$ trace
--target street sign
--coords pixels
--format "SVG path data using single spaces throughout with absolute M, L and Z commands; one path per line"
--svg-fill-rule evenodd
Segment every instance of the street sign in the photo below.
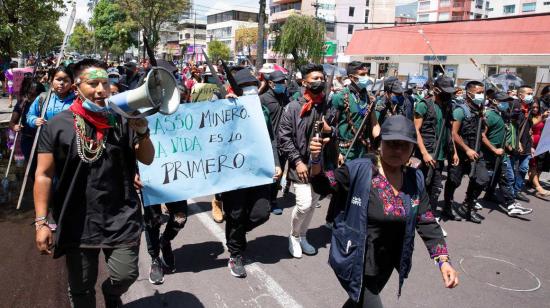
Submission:
M 323 53 L 325 57 L 334 57 L 336 56 L 337 48 L 337 44 L 334 42 L 328 41 L 324 43 L 323 49 Z

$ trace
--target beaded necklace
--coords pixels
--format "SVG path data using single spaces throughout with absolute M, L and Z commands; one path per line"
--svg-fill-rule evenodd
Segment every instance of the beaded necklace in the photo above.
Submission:
M 77 152 L 82 161 L 86 163 L 92 163 L 98 160 L 101 156 L 105 148 L 105 144 L 107 136 L 105 133 L 107 131 L 102 129 L 103 133 L 103 137 L 97 141 L 97 131 L 95 135 L 95 139 L 88 137 L 86 133 L 86 124 L 83 118 L 75 113 L 73 113 L 74 121 L 74 126 L 76 133 Z

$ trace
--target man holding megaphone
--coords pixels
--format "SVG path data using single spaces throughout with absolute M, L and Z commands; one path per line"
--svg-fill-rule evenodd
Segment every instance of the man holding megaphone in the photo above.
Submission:
M 151 164 L 154 156 L 154 148 L 149 136 L 147 119 L 125 119 L 109 111 L 106 101 L 110 94 L 109 81 L 105 63 L 91 59 L 86 59 L 74 64 L 75 83 L 73 87 L 78 97 L 70 108 L 60 113 L 47 123 L 39 139 L 36 178 L 34 187 L 36 239 L 38 250 L 45 255 L 53 253 L 54 259 L 66 255 L 70 298 L 73 307 L 94 307 L 96 303 L 94 290 L 98 272 L 99 251 L 103 251 L 110 276 L 102 285 L 106 307 L 118 307 L 121 303 L 120 297 L 138 277 L 138 259 L 140 238 L 142 229 L 142 217 L 139 197 L 133 186 L 136 169 L 136 159 L 145 164 Z M 53 211 L 53 217 L 57 223 L 57 230 L 54 237 L 47 221 L 49 206 Z M 52 185 L 55 176 L 57 185 Z

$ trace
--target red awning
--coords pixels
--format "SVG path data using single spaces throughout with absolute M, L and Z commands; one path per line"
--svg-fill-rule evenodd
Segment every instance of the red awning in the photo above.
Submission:
M 345 54 L 350 56 L 377 55 L 428 55 L 432 54 L 423 37 L 418 31 L 422 29 L 424 34 L 429 41 L 437 55 L 550 55 L 550 15 L 535 15 L 515 18 L 489 19 L 458 22 L 405 26 L 371 29 L 355 31 Z

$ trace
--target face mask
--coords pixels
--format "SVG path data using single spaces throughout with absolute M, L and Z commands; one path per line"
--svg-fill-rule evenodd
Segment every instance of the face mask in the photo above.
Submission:
M 310 91 L 314 94 L 318 94 L 322 92 L 325 88 L 325 82 L 323 81 L 315 81 L 311 83 L 310 84 L 308 87 Z
M 119 82 L 119 78 L 109 78 L 109 82 L 110 84 L 114 84 Z
M 507 102 L 499 102 L 497 105 L 498 110 L 501 110 L 499 111 L 504 112 L 508 111 L 509 107 L 509 103 Z
M 473 103 L 478 106 L 482 106 L 485 100 L 484 95 L 485 94 L 475 94 L 473 99 L 472 100 Z
M 394 95 L 396 96 L 392 96 L 391 101 L 394 105 L 401 105 L 403 104 L 405 99 L 404 96 L 400 95 Z
M 108 111 L 106 106 L 102 107 L 97 105 L 90 100 L 86 98 L 82 104 L 84 109 L 85 109 L 92 112 L 97 113 Z
M 281 94 L 285 93 L 287 88 L 286 85 L 277 83 L 277 85 L 276 83 L 274 88 L 275 89 L 273 89 L 276 94 Z
M 243 96 L 252 95 L 257 95 L 258 93 L 258 88 L 255 86 L 247 86 L 242 88 L 243 94 Z
M 357 85 L 360 89 L 365 89 L 368 85 L 372 83 L 372 81 L 366 76 L 358 76 L 358 80 Z
M 524 97 L 524 101 L 526 104 L 530 104 L 533 103 L 534 97 L 533 99 L 533 95 L 527 95 Z

